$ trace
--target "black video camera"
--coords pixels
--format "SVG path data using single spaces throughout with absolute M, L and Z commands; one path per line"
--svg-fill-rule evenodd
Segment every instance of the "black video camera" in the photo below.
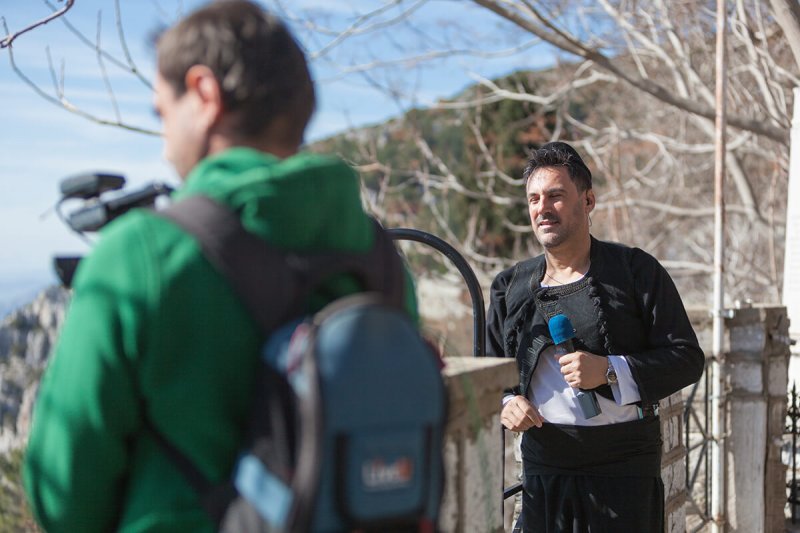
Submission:
M 135 191 L 127 192 L 122 191 L 126 181 L 123 176 L 105 173 L 89 173 L 66 178 L 60 184 L 61 197 L 57 206 L 57 211 L 61 219 L 74 231 L 82 236 L 88 232 L 96 232 L 109 222 L 133 208 L 140 207 L 154 208 L 157 197 L 171 193 L 174 189 L 166 184 L 155 182 Z M 69 288 L 81 256 L 59 256 L 54 258 L 54 265 L 56 273 L 63 285 Z M 81 206 L 64 217 L 61 211 L 61 204 L 70 200 L 81 201 Z

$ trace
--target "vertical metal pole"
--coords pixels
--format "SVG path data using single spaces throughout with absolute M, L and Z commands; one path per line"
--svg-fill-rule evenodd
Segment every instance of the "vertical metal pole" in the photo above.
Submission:
M 715 189 L 714 266 L 712 370 L 712 505 L 712 533 L 722 533 L 725 529 L 726 518 L 725 477 L 725 412 L 723 364 L 724 302 L 724 251 L 725 231 L 724 200 L 726 108 L 725 104 L 726 86 L 726 0 L 717 0 L 716 37 L 716 96 L 714 181 Z
M 713 518 L 711 511 L 711 493 L 712 487 L 711 460 L 711 455 L 712 449 L 710 441 L 705 451 L 704 456 L 705 468 L 704 472 L 705 488 L 705 506 L 704 508 L 706 517 Z M 705 411 L 704 426 L 705 434 L 708 438 L 712 436 L 711 429 L 712 414 L 710 397 L 711 385 L 713 378 L 709 372 L 706 372 L 705 389 L 705 398 L 704 407 Z
M 783 275 L 782 302 L 786 309 L 790 320 L 789 333 L 790 337 L 795 338 L 800 337 L 800 204 L 800 138 L 800 87 L 793 88 L 794 106 L 791 130 L 789 170 L 785 228 L 784 266 Z M 792 380 L 800 380 L 800 345 L 791 346 L 791 356 L 789 366 L 789 375 Z
M 791 520 L 793 525 L 796 521 L 796 503 L 798 498 L 797 491 L 797 467 L 796 463 L 797 445 L 797 424 L 798 414 L 797 410 L 798 406 L 797 396 L 796 383 L 793 383 L 791 393 L 791 402 L 789 410 L 790 416 L 792 422 L 791 426 L 792 438 L 792 455 L 791 459 L 792 471 L 792 481 L 790 489 L 790 498 Z

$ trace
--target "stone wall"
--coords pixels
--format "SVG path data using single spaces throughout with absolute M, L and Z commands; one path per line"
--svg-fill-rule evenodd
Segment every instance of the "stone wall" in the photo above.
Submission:
M 726 358 L 725 365 L 728 387 L 726 466 L 726 478 L 728 531 L 748 533 L 783 531 L 785 525 L 784 510 L 786 503 L 786 467 L 781 460 L 781 447 L 786 418 L 788 367 L 790 357 L 787 314 L 784 307 L 757 306 L 750 308 L 733 310 L 733 317 L 726 320 Z
M 445 443 L 445 490 L 439 525 L 441 530 L 450 533 L 499 533 L 503 531 L 502 492 L 503 451 L 499 410 L 503 390 L 513 385 L 517 377 L 516 364 L 514 360 L 497 358 L 448 357 L 443 371 L 448 391 L 448 422 Z
M 788 321 L 784 307 L 773 305 L 747 305 L 730 310 L 731 316 L 726 319 L 723 343 L 724 359 L 723 363 L 726 423 L 726 494 L 724 531 L 753 533 L 785 531 L 786 484 L 786 468 L 781 459 L 781 448 L 786 416 L 787 402 L 789 351 Z M 690 310 L 690 315 L 702 347 L 710 354 L 711 334 L 711 320 L 707 309 Z M 711 527 L 707 524 L 701 531 L 706 531 Z M 698 402 L 704 394 L 699 391 Z

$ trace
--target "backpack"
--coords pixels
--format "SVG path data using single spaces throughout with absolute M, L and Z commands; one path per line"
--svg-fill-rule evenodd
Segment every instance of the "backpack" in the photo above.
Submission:
M 438 357 L 404 310 L 404 266 L 387 232 L 375 221 L 375 243 L 369 253 L 296 254 L 279 250 L 243 229 L 237 213 L 206 196 L 193 196 L 158 212 L 198 239 L 205 257 L 229 282 L 263 332 L 265 340 L 246 438 L 230 477 L 223 484 L 212 485 L 190 460 L 149 423 L 158 443 L 197 492 L 202 506 L 221 532 L 435 531 L 443 489 L 443 439 L 446 416 L 446 396 Z M 322 282 L 339 273 L 354 275 L 367 291 L 335 300 L 316 314 L 304 315 L 303 305 Z

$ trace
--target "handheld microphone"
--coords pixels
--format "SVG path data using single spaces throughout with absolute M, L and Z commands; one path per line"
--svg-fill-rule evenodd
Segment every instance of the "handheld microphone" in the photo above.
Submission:
M 567 316 L 560 314 L 553 317 L 549 320 L 548 325 L 551 337 L 555 345 L 556 354 L 559 356 L 574 352 L 575 350 L 573 340 L 575 336 L 575 330 Z M 601 410 L 594 391 L 584 391 L 573 388 L 578 405 L 583 415 L 587 420 L 600 414 Z

